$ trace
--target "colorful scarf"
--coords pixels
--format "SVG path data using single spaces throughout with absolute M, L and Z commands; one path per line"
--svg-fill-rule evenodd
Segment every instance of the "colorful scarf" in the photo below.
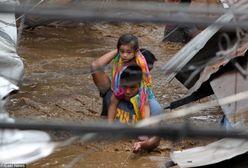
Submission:
M 137 120 L 142 120 L 145 116 L 145 107 L 144 109 L 145 102 L 148 97 L 149 100 L 153 94 L 150 88 L 152 84 L 152 79 L 149 71 L 148 66 L 144 57 L 140 52 L 139 54 L 135 59 L 136 63 L 141 67 L 142 73 L 142 79 L 139 90 L 139 93 L 130 100 L 130 101 L 133 105 L 135 113 L 137 117 Z M 113 67 L 111 76 L 112 78 L 112 88 L 113 94 L 118 98 L 116 99 L 120 99 L 124 98 L 124 89 L 121 87 L 120 82 L 120 77 L 122 73 L 126 68 L 129 65 L 127 64 L 124 65 L 120 58 L 119 54 L 114 58 L 113 63 Z

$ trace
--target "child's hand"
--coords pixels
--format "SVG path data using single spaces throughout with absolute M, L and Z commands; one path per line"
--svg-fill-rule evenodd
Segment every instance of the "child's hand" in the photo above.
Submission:
M 150 107 L 149 101 L 147 97 L 146 100 L 144 107 L 145 111 L 145 115 L 144 118 L 149 118 L 151 116 Z
M 110 124 L 113 123 L 116 113 L 117 107 L 119 100 L 113 95 L 115 94 L 113 94 L 110 99 L 110 103 L 108 111 L 108 121 Z
M 138 52 L 135 52 L 135 57 L 137 57 L 141 54 L 140 51 L 136 51 Z
M 140 140 L 139 142 L 135 142 L 133 146 L 133 152 L 135 153 L 139 153 L 137 152 L 141 151 L 142 147 L 142 143 Z
M 133 148 L 133 152 L 136 153 L 140 152 L 142 150 L 143 146 L 149 139 L 149 137 L 147 136 L 139 136 L 138 139 L 138 141 L 134 143 Z

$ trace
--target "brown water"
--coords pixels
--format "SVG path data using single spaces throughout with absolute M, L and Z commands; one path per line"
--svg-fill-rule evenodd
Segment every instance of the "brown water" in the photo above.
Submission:
M 169 84 L 165 83 L 165 79 L 160 69 L 166 61 L 174 55 L 182 46 L 174 43 L 161 43 L 163 26 L 158 26 L 147 24 L 132 25 L 128 24 L 82 24 L 81 26 L 68 28 L 58 27 L 40 27 L 33 30 L 24 30 L 18 52 L 23 59 L 25 66 L 25 76 L 19 93 L 12 98 L 7 109 L 13 117 L 36 120 L 81 121 L 98 119 L 101 111 L 101 99 L 97 90 L 92 81 L 89 71 L 89 64 L 95 59 L 105 53 L 115 48 L 116 42 L 119 36 L 124 33 L 130 32 L 135 34 L 139 39 L 142 47 L 149 49 L 155 54 L 158 60 L 152 72 L 154 84 L 154 91 L 160 104 L 165 104 L 181 97 L 187 92 L 176 80 Z M 168 159 L 170 150 L 182 149 L 206 143 L 204 141 L 200 141 L 185 140 L 171 143 L 173 142 L 163 139 L 158 149 L 151 153 L 147 153 L 136 155 L 131 153 L 132 140 L 120 141 L 115 142 L 103 140 L 103 141 L 84 144 L 81 144 L 80 141 L 66 147 L 57 149 L 52 155 L 48 157 L 29 165 L 30 168 L 47 167 L 66 167 L 68 164 L 72 167 L 131 167 L 163 167 L 164 163 Z M 69 137 L 61 133 L 51 133 L 54 138 Z M 207 111 L 201 114 L 208 115 L 209 111 Z

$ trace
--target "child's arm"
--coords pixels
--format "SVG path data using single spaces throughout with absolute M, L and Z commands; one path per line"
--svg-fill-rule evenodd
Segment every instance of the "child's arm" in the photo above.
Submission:
M 92 69 L 95 70 L 98 68 L 100 68 L 110 63 L 116 55 L 117 55 L 118 51 L 116 48 L 115 50 L 113 50 L 107 53 L 100 57 L 92 63 Z
M 147 137 L 147 138 L 143 140 L 139 140 L 139 141 L 134 143 L 133 147 L 133 151 L 134 153 L 138 153 L 139 151 L 143 149 L 144 150 L 150 151 L 157 147 L 158 146 L 160 142 L 160 138 L 155 136 L 151 137 Z M 145 103 L 145 118 L 149 118 L 151 116 L 150 105 L 148 99 L 148 97 Z
M 110 103 L 108 111 L 108 122 L 111 123 L 112 123 L 115 117 L 118 103 L 120 101 L 113 95 L 112 94 L 110 101 Z
M 148 98 L 147 98 L 145 103 L 144 106 L 145 110 L 145 114 L 144 118 L 149 118 L 150 116 L 150 112 L 151 114 L 150 110 L 150 106 Z

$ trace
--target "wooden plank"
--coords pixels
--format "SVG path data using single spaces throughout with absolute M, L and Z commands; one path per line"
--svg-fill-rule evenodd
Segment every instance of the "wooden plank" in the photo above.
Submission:
M 219 99 L 248 90 L 248 80 L 241 76 L 241 74 L 235 70 L 228 72 L 226 72 L 217 78 L 211 81 L 210 83 L 214 93 L 216 95 L 217 99 Z M 247 124 L 248 118 L 248 105 L 247 100 L 244 100 L 236 102 L 225 105 L 221 105 L 221 107 L 223 111 L 233 127 L 239 128 L 243 128 L 244 126 L 248 126 Z M 246 71 L 248 72 L 248 64 L 246 67 Z

